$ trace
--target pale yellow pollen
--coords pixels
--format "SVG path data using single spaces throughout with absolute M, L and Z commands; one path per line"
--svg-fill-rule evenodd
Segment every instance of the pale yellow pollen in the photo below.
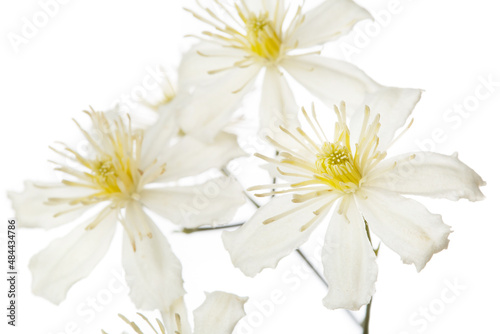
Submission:
M 362 177 L 355 163 L 349 148 L 337 143 L 325 142 L 321 148 L 321 152 L 316 155 L 317 159 L 315 164 L 316 168 L 316 173 L 323 178 L 324 182 L 332 186 L 336 189 L 345 192 L 351 192 L 357 188 Z
M 248 48 L 255 54 L 268 60 L 275 60 L 279 57 L 281 48 L 281 40 L 277 33 L 273 24 L 268 17 L 268 13 L 260 13 L 258 16 L 252 12 L 248 18 L 243 18 L 245 23 L 247 32 L 246 39 L 248 43 Z

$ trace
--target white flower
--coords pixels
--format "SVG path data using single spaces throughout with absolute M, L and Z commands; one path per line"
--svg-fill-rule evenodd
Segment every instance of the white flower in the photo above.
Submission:
M 228 293 L 216 291 L 211 293 L 206 294 L 206 298 L 202 305 L 193 312 L 194 318 L 194 331 L 191 331 L 188 321 L 183 300 L 179 300 L 174 309 L 180 313 L 173 313 L 172 319 L 167 319 L 164 324 L 158 319 L 156 319 L 156 327 L 143 315 L 139 313 L 139 315 L 148 325 L 142 328 L 150 328 L 151 330 L 143 330 L 134 322 L 121 315 L 120 316 L 125 322 L 133 328 L 136 333 L 141 334 L 151 333 L 172 334 L 231 334 L 238 321 L 245 316 L 244 305 L 248 299 Z M 154 328 L 159 327 L 159 332 Z
M 323 301 L 326 307 L 356 310 L 368 303 L 375 290 L 374 286 L 377 275 L 376 257 L 366 231 L 372 230 L 385 245 L 400 255 L 404 263 L 414 264 L 419 272 L 435 253 L 447 248 L 450 227 L 443 223 L 440 215 L 430 213 L 422 204 L 401 195 L 418 195 L 451 199 L 465 198 L 474 201 L 484 198 L 479 187 L 485 184 L 479 175 L 457 159 L 457 155 L 449 156 L 428 152 L 404 154 L 386 160 L 386 150 L 395 139 L 381 141 L 379 134 L 381 118 L 390 119 L 387 115 L 374 115 L 366 108 L 362 117 L 356 116 L 347 127 L 345 104 L 341 104 L 340 110 L 335 108 L 337 119 L 333 135 L 326 135 L 314 112 L 311 117 L 303 110 L 305 118 L 312 131 L 310 136 L 300 127 L 294 130 L 282 129 L 298 147 L 287 147 L 270 139 L 280 153 L 277 159 L 257 155 L 275 166 L 286 183 L 254 187 L 250 190 L 266 190 L 261 196 L 283 195 L 272 198 L 270 202 L 258 210 L 252 218 L 236 231 L 223 233 L 223 242 L 231 257 L 233 264 L 249 276 L 253 276 L 266 267 L 274 268 L 279 260 L 304 243 L 312 232 L 337 203 L 327 230 L 322 255 L 325 277 L 329 285 L 329 291 Z M 359 135 L 356 143 L 351 142 L 351 132 L 354 128 Z M 389 123 L 386 127 L 389 133 L 395 133 Z
M 180 125 L 185 132 L 204 139 L 211 139 L 227 123 L 232 112 L 246 93 L 250 91 L 259 73 L 265 70 L 262 88 L 260 114 L 261 128 L 273 130 L 278 123 L 296 127 L 297 106 L 289 84 L 288 76 L 293 78 L 328 106 L 338 104 L 342 98 L 355 110 L 361 109 L 367 104 L 378 110 L 387 109 L 398 110 L 400 115 L 393 121 L 402 125 L 420 98 L 420 90 L 387 87 L 380 85 L 355 66 L 346 62 L 319 56 L 321 45 L 337 38 L 351 29 L 356 22 L 372 17 L 368 12 L 350 0 L 329 0 L 304 13 L 301 5 L 294 5 L 292 0 L 239 0 L 230 5 L 216 0 L 207 9 L 198 1 L 202 14 L 188 9 L 198 19 L 211 26 L 211 30 L 203 32 L 201 43 L 195 45 L 184 55 L 179 68 L 179 86 L 183 91 L 193 89 L 193 98 L 179 117 Z
M 219 168 L 232 158 L 243 155 L 234 136 L 222 133 L 209 145 L 187 136 L 175 139 L 179 127 L 170 121 L 163 121 L 145 131 L 134 130 L 119 117 L 92 111 L 88 113 L 93 126 L 88 132 L 80 128 L 90 147 L 88 154 L 82 154 L 68 147 L 55 151 L 72 163 L 59 165 L 55 168 L 65 176 L 61 183 L 26 182 L 26 190 L 21 193 L 9 193 L 20 226 L 50 228 L 75 221 L 82 216 L 86 219 L 67 235 L 54 241 L 32 258 L 29 266 L 33 274 L 32 292 L 57 304 L 64 300 L 68 290 L 74 283 L 88 275 L 105 254 L 113 236 L 118 221 L 126 231 L 123 238 L 123 264 L 132 299 L 138 308 L 164 310 L 184 294 L 180 263 L 172 251 L 166 238 L 144 209 L 146 208 L 178 225 L 191 228 L 207 224 L 222 223 L 226 219 L 231 219 L 238 206 L 245 202 L 237 181 L 224 177 L 210 180 L 203 184 L 188 186 L 178 186 L 172 183 L 181 178 L 193 176 L 212 168 Z

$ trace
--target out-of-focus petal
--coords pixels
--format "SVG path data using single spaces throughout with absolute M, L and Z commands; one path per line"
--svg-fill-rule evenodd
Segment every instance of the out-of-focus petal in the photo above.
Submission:
M 92 229 L 88 230 L 86 228 L 96 217 L 80 225 L 67 235 L 53 241 L 43 250 L 34 256 L 30 262 L 29 267 L 33 275 L 32 289 L 34 294 L 45 298 L 56 304 L 58 304 L 65 299 L 67 292 L 72 285 L 81 279 L 87 277 L 105 254 L 113 237 L 117 221 L 116 211 L 104 213 L 106 215 L 99 224 Z
M 267 134 L 271 133 L 280 132 L 279 126 L 282 125 L 288 128 L 294 128 L 298 126 L 297 114 L 299 110 L 299 108 L 295 101 L 294 96 L 286 80 L 281 72 L 274 66 L 268 66 L 266 69 L 262 90 L 262 97 L 260 107 L 260 118 L 261 130 L 266 131 Z
M 323 2 L 311 10 L 305 13 L 305 18 L 303 23 L 298 26 L 298 27 L 289 38 L 290 44 L 297 43 L 297 48 L 306 48 L 322 44 L 336 39 L 351 30 L 354 25 L 358 22 L 365 19 L 371 18 L 370 13 L 366 10 L 350 0 L 328 0 Z
M 25 191 L 20 193 L 12 192 L 8 192 L 8 198 L 12 201 L 12 205 L 16 215 L 17 221 L 20 227 L 39 227 L 49 229 L 71 221 L 81 216 L 82 212 L 90 208 L 90 206 L 82 206 L 81 204 L 69 205 L 65 200 L 57 204 L 47 203 L 50 198 L 59 198 L 63 199 L 68 198 L 77 198 L 89 195 L 96 191 L 88 188 L 78 187 L 71 187 L 58 183 L 48 183 L 25 181 Z
M 242 186 L 234 178 L 222 177 L 204 183 L 199 185 L 191 186 L 166 187 L 144 190 L 141 194 L 141 201 L 150 209 L 160 215 L 168 219 L 174 223 L 186 228 L 193 228 L 205 225 L 218 225 L 228 223 L 233 217 L 238 208 L 245 203 Z
M 327 196 L 300 210 L 304 203 L 293 203 L 291 195 L 274 197 L 270 202 L 259 209 L 245 224 L 235 231 L 225 231 L 222 235 L 223 242 L 231 257 L 232 263 L 246 275 L 253 277 L 263 269 L 276 267 L 279 260 L 304 243 L 328 210 L 323 210 L 318 216 L 314 212 L 324 205 L 335 200 L 335 197 Z M 298 210 L 293 213 L 264 225 L 265 221 L 290 210 Z M 302 231 L 302 227 L 315 218 L 317 219 L 306 229 Z
M 154 161 L 158 159 L 163 152 L 168 148 L 168 144 L 174 136 L 178 134 L 179 130 L 179 127 L 176 122 L 174 112 L 168 108 L 164 108 L 160 113 L 158 119 L 154 125 L 153 125 L 144 132 L 144 138 L 142 144 L 141 157 L 140 161 L 142 170 L 144 170 L 151 165 Z
M 130 291 L 130 296 L 137 308 L 148 310 L 168 310 L 175 301 L 184 295 L 181 264 L 172 251 L 166 238 L 142 209 L 139 203 L 132 201 L 127 205 L 126 210 L 125 224 L 130 226 L 135 224 L 144 226 L 149 229 L 151 235 L 137 236 L 133 243 L 129 235 L 124 234 L 123 245 L 123 256 L 122 261 Z
M 471 201 L 483 200 L 484 196 L 479 187 L 486 184 L 477 173 L 458 159 L 458 155 L 449 156 L 441 154 L 429 152 L 418 152 L 400 155 L 382 162 L 372 172 L 378 177 L 368 181 L 370 186 L 388 190 L 403 194 L 407 194 L 449 199 L 454 200 L 465 198 Z
M 430 213 L 423 205 L 411 199 L 405 198 L 397 194 L 381 190 L 369 190 L 367 186 L 363 195 L 356 195 L 357 205 L 372 231 L 390 248 L 401 256 L 403 262 L 407 264 L 414 264 L 418 271 L 422 270 L 433 255 L 448 247 L 448 237 L 451 231 L 449 226 L 444 224 L 440 215 Z
M 178 121 L 183 131 L 204 141 L 211 141 L 223 127 L 229 123 L 232 113 L 236 110 L 245 94 L 251 90 L 262 65 L 254 64 L 247 66 L 232 66 L 236 61 L 242 60 L 245 54 L 235 48 L 225 48 L 207 43 L 203 43 L 189 52 L 181 63 L 179 70 L 179 95 L 185 102 L 178 112 Z M 201 57 L 200 53 L 206 55 Z M 188 95 L 187 99 L 184 95 Z
M 211 168 L 221 168 L 232 159 L 246 155 L 246 154 L 239 146 L 235 135 L 222 132 L 216 136 L 212 142 L 204 142 L 190 136 L 185 136 L 177 143 L 169 148 L 168 153 L 161 158 L 167 163 L 165 172 L 156 180 L 160 181 L 175 181 L 182 177 L 193 176 L 197 175 Z
M 228 293 L 216 291 L 217 292 L 207 293 L 205 302 L 193 312 L 194 316 L 194 334 L 231 334 L 238 321 L 245 316 L 244 305 L 248 298 L 244 298 Z
M 166 329 L 166 334 L 175 333 L 177 331 L 182 334 L 191 334 L 192 332 L 188 317 L 186 306 L 184 301 L 184 297 L 181 297 L 172 304 L 168 310 L 161 311 L 162 318 Z M 176 313 L 180 320 L 180 329 L 176 318 Z
M 329 286 L 328 294 L 322 301 L 327 308 L 333 309 L 342 308 L 352 310 L 357 310 L 362 306 L 368 304 L 375 291 L 375 283 L 378 271 L 374 252 L 367 235 L 364 221 L 352 198 L 344 214 L 338 214 L 337 210 L 334 212 L 327 231 L 322 256 L 325 277 Z
M 316 55 L 288 57 L 283 61 L 282 65 L 294 78 L 328 106 L 338 105 L 342 101 L 346 102 L 348 115 L 353 117 L 350 126 L 352 138 L 357 140 L 363 120 L 365 106 L 368 105 L 372 110 L 370 122 L 379 113 L 382 126 L 379 135 L 380 140 L 379 149 L 383 151 L 393 139 L 395 131 L 403 126 L 420 98 L 422 92 L 417 89 L 399 88 L 382 86 L 373 80 L 357 67 L 349 63 Z
M 206 85 L 220 79 L 226 73 L 222 72 L 214 74 L 209 74 L 210 71 L 218 70 L 224 68 L 230 67 L 235 63 L 242 60 L 247 54 L 245 51 L 235 48 L 231 48 L 223 47 L 216 43 L 202 42 L 192 46 L 183 56 L 178 69 L 178 80 L 179 90 L 182 91 L 192 86 Z M 233 87 L 230 91 L 235 90 Z

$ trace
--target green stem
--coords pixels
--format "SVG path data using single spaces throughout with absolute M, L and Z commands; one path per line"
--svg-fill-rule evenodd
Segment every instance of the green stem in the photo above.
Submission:
M 373 299 L 373 296 L 368 304 L 367 303 L 365 314 L 365 318 L 363 322 L 362 323 L 363 330 L 363 334 L 369 334 L 369 325 L 371 312 L 371 308 Z
M 369 334 L 369 324 L 370 320 L 372 303 L 373 299 L 373 295 L 366 307 L 365 313 L 365 317 L 361 325 L 362 325 L 363 330 L 363 334 Z M 370 233 L 370 230 L 367 222 L 365 218 L 364 220 L 366 233 L 372 248 L 377 258 L 380 247 L 380 243 L 376 249 L 373 246 Z

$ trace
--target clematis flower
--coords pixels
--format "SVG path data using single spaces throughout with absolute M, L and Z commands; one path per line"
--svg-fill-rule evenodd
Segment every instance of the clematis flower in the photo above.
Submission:
M 380 114 L 373 115 L 367 106 L 362 117 L 356 117 L 347 125 L 345 104 L 341 104 L 340 109 L 334 108 L 338 119 L 331 134 L 325 132 L 314 112 L 310 115 L 303 110 L 304 116 L 311 130 L 310 135 L 301 128 L 281 130 L 297 145 L 284 146 L 269 137 L 269 141 L 281 152 L 276 159 L 256 154 L 275 167 L 284 183 L 253 187 L 249 190 L 266 190 L 256 196 L 276 196 L 256 212 L 252 218 L 236 231 L 225 231 L 222 236 L 224 244 L 231 257 L 233 264 L 249 276 L 254 276 L 266 267 L 274 268 L 280 260 L 306 241 L 314 229 L 333 211 L 328 224 L 322 255 L 325 278 L 329 285 L 329 291 L 322 303 L 330 309 L 342 308 L 356 310 L 369 302 L 375 291 L 377 272 L 376 256 L 368 233 L 370 229 L 388 247 L 400 255 L 404 263 L 415 265 L 417 271 L 422 270 L 431 257 L 448 246 L 450 227 L 444 224 L 440 215 L 431 213 L 420 203 L 403 195 L 416 195 L 456 200 L 463 198 L 473 201 L 484 199 L 479 187 L 485 184 L 479 175 L 459 160 L 456 155 L 450 156 L 428 152 L 409 153 L 386 159 L 386 151 L 395 139 L 382 142 L 380 138 Z M 358 134 L 355 144 L 351 138 L 351 129 L 356 129 Z
M 251 90 L 260 72 L 265 72 L 261 90 L 260 122 L 262 129 L 273 131 L 280 123 L 294 128 L 297 124 L 297 106 L 290 85 L 291 77 L 328 106 L 337 105 L 342 97 L 354 110 L 362 109 L 367 104 L 378 110 L 389 109 L 398 110 L 400 115 L 394 121 L 402 125 L 420 98 L 421 90 L 387 87 L 380 85 L 353 64 L 319 55 L 322 45 L 335 39 L 348 32 L 357 22 L 371 17 L 369 13 L 351 0 L 329 0 L 304 13 L 303 7 L 290 0 L 239 0 L 229 3 L 216 0 L 210 2 L 210 6 L 205 7 L 197 0 L 200 10 L 186 9 L 198 19 L 210 26 L 210 30 L 203 32 L 200 43 L 196 44 L 184 55 L 179 68 L 179 86 L 184 91 L 191 90 L 193 98 L 179 116 L 180 127 L 186 132 L 208 141 L 226 125 L 233 111 L 245 94 Z
M 156 330 L 154 325 L 143 315 L 139 313 L 138 314 L 147 324 L 146 328 L 152 329 L 148 331 L 143 331 L 136 323 L 129 320 L 121 314 L 120 317 L 139 334 L 153 333 L 170 334 L 231 334 L 238 321 L 246 315 L 243 307 L 248 298 L 239 297 L 233 294 L 218 291 L 206 294 L 206 298 L 202 305 L 193 312 L 194 318 L 194 332 L 191 331 L 185 312 L 180 313 L 174 313 L 174 322 L 166 321 L 165 324 L 158 319 L 156 321 L 159 331 Z M 107 332 L 101 331 L 105 334 Z
M 174 182 L 182 178 L 194 176 L 212 168 L 219 168 L 229 160 L 243 154 L 232 135 L 221 133 L 212 144 L 206 144 L 188 136 L 175 138 L 178 128 L 172 120 L 162 122 L 146 130 L 132 130 L 131 125 L 120 117 L 93 111 L 86 113 L 92 122 L 90 132 L 79 126 L 89 145 L 88 154 L 82 154 L 64 144 L 62 149 L 52 149 L 71 163 L 58 165 L 55 169 L 65 175 L 61 183 L 25 182 L 26 190 L 21 193 L 9 193 L 20 227 L 38 227 L 49 229 L 72 222 L 83 216 L 83 221 L 67 235 L 51 242 L 46 248 L 32 258 L 29 265 L 33 275 L 32 289 L 34 293 L 57 304 L 64 300 L 68 290 L 74 283 L 88 275 L 105 254 L 115 233 L 117 222 L 124 228 L 122 261 L 130 289 L 131 298 L 138 308 L 165 310 L 184 294 L 180 262 L 174 254 L 167 240 L 146 209 L 155 213 L 180 226 L 193 228 L 201 225 L 219 223 L 231 219 L 238 206 L 245 202 L 237 181 L 224 177 L 209 180 L 202 184 L 179 186 Z

